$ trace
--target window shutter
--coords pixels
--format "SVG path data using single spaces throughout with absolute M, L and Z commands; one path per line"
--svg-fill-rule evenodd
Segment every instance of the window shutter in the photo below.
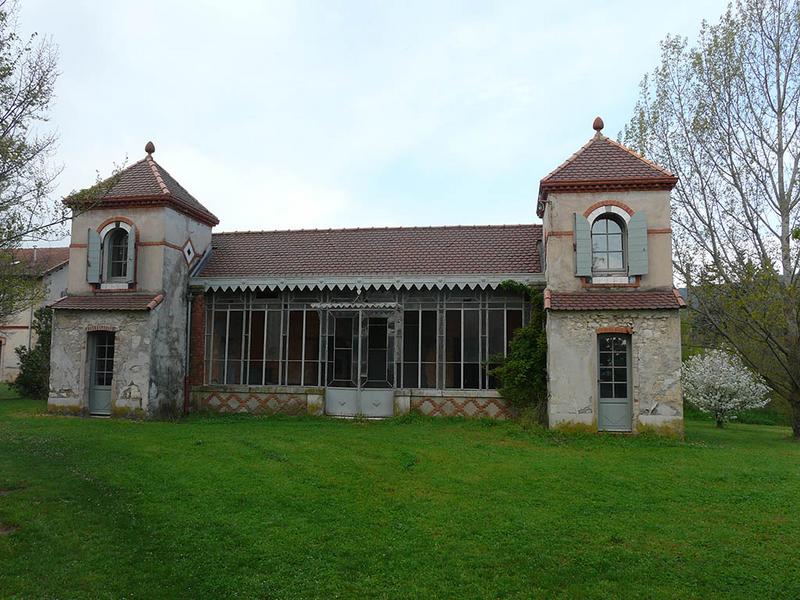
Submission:
M 94 229 L 88 229 L 87 252 L 87 265 L 86 278 L 88 283 L 100 283 L 101 259 L 101 242 L 99 234 Z
M 592 271 L 591 233 L 589 224 L 587 219 L 578 213 L 574 213 L 574 236 L 576 267 L 576 276 L 581 277 L 591 277 Z
M 647 227 L 646 215 L 644 211 L 637 211 L 631 218 L 628 224 L 628 263 L 629 267 L 628 271 L 629 275 L 644 275 L 648 273 L 648 250 Z
M 128 243 L 127 252 L 126 279 L 129 284 L 135 281 L 135 270 L 136 248 L 135 242 L 136 238 L 136 234 L 135 230 L 132 226 L 129 232 L 127 240 Z

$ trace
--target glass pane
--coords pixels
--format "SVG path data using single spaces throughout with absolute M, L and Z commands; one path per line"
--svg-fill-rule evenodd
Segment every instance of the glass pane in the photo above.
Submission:
M 436 379 L 436 363 L 423 363 L 421 366 L 421 375 L 420 388 L 437 388 Z
M 306 361 L 304 367 L 304 379 L 303 384 L 306 386 L 314 386 L 318 385 L 318 363 L 315 361 Z
M 479 336 L 479 319 L 480 313 L 476 310 L 465 310 L 463 314 L 464 322 L 464 339 L 463 343 L 464 361 L 477 363 L 480 359 Z
M 265 311 L 252 311 L 250 314 L 250 327 L 249 356 L 250 360 L 259 360 L 263 358 L 264 346 L 264 331 Z
M 248 377 L 247 382 L 251 385 L 261 385 L 263 380 L 263 361 L 249 361 L 248 365 L 249 369 Z
M 622 232 L 620 226 L 616 220 L 612 218 L 606 218 L 602 219 L 607 223 L 607 230 L 609 234 L 618 234 Z
M 623 256 L 621 252 L 610 252 L 608 255 L 608 268 L 611 270 L 619 270 L 623 268 Z
M 613 398 L 613 385 L 609 383 L 600 383 L 600 398 Z
M 610 251 L 622 251 L 622 235 L 609 235 L 607 239 L 608 239 L 607 249 Z
M 453 310 L 446 310 L 446 334 L 445 339 L 446 361 L 451 362 L 457 362 L 461 360 L 461 311 Z
M 383 349 L 387 348 L 387 318 L 370 318 L 368 326 L 368 349 L 372 350 Z
M 265 365 L 265 372 L 264 385 L 279 385 L 279 365 L 278 361 L 268 361 Z
M 334 379 L 341 381 L 350 381 L 351 377 L 352 353 L 350 349 L 337 349 L 334 353 Z
M 421 355 L 420 360 L 426 362 L 435 363 L 437 359 L 436 355 L 437 323 L 437 315 L 436 311 L 422 311 L 421 342 Z
M 600 366 L 612 366 L 612 354 L 607 352 L 601 352 L 599 356 L 599 362 Z
M 403 386 L 409 388 L 414 388 L 418 387 L 419 376 L 418 367 L 418 363 L 404 363 L 403 368 Z
M 461 367 L 460 363 L 449 363 L 445 365 L 445 388 L 461 388 Z
M 303 311 L 294 310 L 289 312 L 289 324 L 287 352 L 287 358 L 290 360 L 300 360 L 302 356 L 303 324 Z
M 465 363 L 463 369 L 463 388 L 468 389 L 479 389 L 480 371 L 479 364 L 475 363 Z
M 404 317 L 403 340 L 403 357 L 406 362 L 415 362 L 418 360 L 419 344 L 419 311 L 404 311 Z
M 337 317 L 335 320 L 335 338 L 334 342 L 335 348 L 352 348 L 352 339 L 353 319 L 350 317 Z
M 224 360 L 213 360 L 212 363 L 210 378 L 210 383 L 215 384 L 220 384 L 224 383 L 223 377 L 224 375 Z
M 602 336 L 599 340 L 599 347 L 601 351 L 608 351 L 612 350 L 612 338 L 607 336 Z
M 615 352 L 613 361 L 615 366 L 621 366 L 623 367 L 627 365 L 627 352 Z
M 615 383 L 614 386 L 614 397 L 616 398 L 623 399 L 627 398 L 627 383 Z
M 317 360 L 319 353 L 319 341 L 320 327 L 319 316 L 316 311 L 306 311 L 306 324 L 305 347 L 305 360 Z
M 241 381 L 241 369 L 242 361 L 229 359 L 227 363 L 226 379 L 225 383 L 230 384 L 239 384 Z
M 243 311 L 230 311 L 229 316 L 228 341 L 228 354 L 227 358 L 230 360 L 238 360 L 242 358 L 243 329 L 244 325 L 244 315 Z
M 608 260 L 606 254 L 593 254 L 593 263 L 592 268 L 596 271 L 608 270 Z
M 213 360 L 224 360 L 227 336 L 227 313 L 223 311 L 215 311 L 213 321 L 212 356 Z
M 507 343 L 509 347 L 515 333 L 522 325 L 522 310 L 508 310 L 506 314 L 506 327 Z
M 289 361 L 287 367 L 287 385 L 300 385 L 301 381 L 301 361 Z
M 614 342 L 614 350 L 621 351 L 627 348 L 628 342 L 628 338 L 621 336 L 617 336 L 613 338 Z
M 604 251 L 608 250 L 608 238 L 604 235 L 592 235 L 592 249 L 595 251 Z
M 504 310 L 488 310 L 488 355 L 491 356 L 499 354 L 504 354 L 505 350 L 504 343 L 505 336 L 504 323 Z
M 598 233 L 602 234 L 607 232 L 606 223 L 607 225 L 607 219 L 601 217 L 596 220 L 593 224 L 591 230 L 592 234 Z
M 601 381 L 607 382 L 612 381 L 613 372 L 611 368 L 607 368 L 601 367 L 599 371 L 599 377 Z
M 278 360 L 280 355 L 281 320 L 281 313 L 278 311 L 269 311 L 267 319 L 267 343 L 266 358 L 272 360 Z

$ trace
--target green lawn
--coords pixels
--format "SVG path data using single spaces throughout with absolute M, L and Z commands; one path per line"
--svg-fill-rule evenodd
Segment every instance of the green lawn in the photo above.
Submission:
M 0 389 L 0 475 L 0 573 L 0 596 L 21 598 L 404 597 L 800 598 L 800 445 L 789 441 L 787 428 L 736 424 L 721 432 L 707 422 L 689 421 L 687 442 L 640 437 L 570 436 L 528 431 L 516 424 L 412 418 L 381 422 L 235 417 L 148 423 L 46 416 L 43 403 L 11 398 Z

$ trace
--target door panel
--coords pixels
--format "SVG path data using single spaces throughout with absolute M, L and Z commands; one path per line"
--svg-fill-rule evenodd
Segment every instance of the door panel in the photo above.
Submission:
M 614 334 L 598 335 L 598 430 L 627 432 L 632 430 L 632 410 L 630 388 L 630 336 Z
M 114 332 L 101 331 L 89 333 L 88 346 L 89 353 L 88 362 L 89 400 L 89 412 L 93 415 L 111 415 L 111 395 L 114 365 L 114 350 L 115 336 Z

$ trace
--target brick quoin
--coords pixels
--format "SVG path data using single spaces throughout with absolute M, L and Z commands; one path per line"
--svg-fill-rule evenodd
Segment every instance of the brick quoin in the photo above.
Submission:
M 193 293 L 191 300 L 191 320 L 190 339 L 189 382 L 190 386 L 204 384 L 204 356 L 205 334 L 205 295 L 202 293 Z

